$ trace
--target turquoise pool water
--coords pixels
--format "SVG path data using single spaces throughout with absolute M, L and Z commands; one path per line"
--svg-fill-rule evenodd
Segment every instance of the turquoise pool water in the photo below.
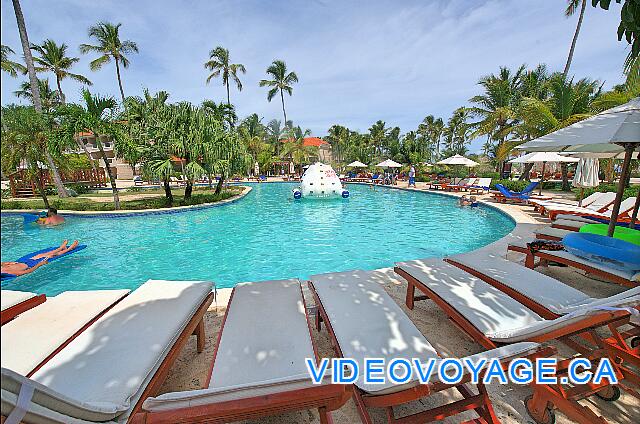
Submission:
M 80 239 L 88 248 L 5 284 L 2 288 L 25 290 L 54 295 L 63 291 L 114 288 L 135 288 L 148 279 L 213 280 L 220 287 L 232 287 L 236 282 L 295 277 L 304 278 L 312 274 L 353 269 L 372 269 L 394 265 L 395 261 L 448 255 L 473 250 L 500 238 L 512 230 L 515 224 L 509 217 L 489 207 L 459 208 L 455 199 L 440 195 L 378 187 L 375 191 L 366 186 L 350 185 L 350 199 L 292 201 L 291 191 L 294 185 L 285 183 L 253 184 L 253 189 L 245 198 L 228 205 L 176 214 L 118 218 L 89 218 L 67 217 L 67 222 L 60 227 L 42 228 L 32 224 L 25 226 L 21 216 L 3 215 L 1 221 L 1 252 L 3 261 L 14 260 L 32 251 L 60 243 L 64 239 Z

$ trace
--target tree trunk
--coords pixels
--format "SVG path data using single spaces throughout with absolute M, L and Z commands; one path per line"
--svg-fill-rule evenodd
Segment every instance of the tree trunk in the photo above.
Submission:
M 173 205 L 173 197 L 170 185 L 169 180 L 165 178 L 163 181 L 163 183 L 166 199 L 167 197 L 168 207 L 172 207 Z
M 562 191 L 570 191 L 571 189 L 568 178 L 568 165 L 566 162 L 562 162 L 564 163 L 561 163 L 562 185 Z
M 42 172 L 38 169 L 37 174 L 38 176 L 34 178 L 34 182 L 43 201 L 45 208 L 48 209 L 50 208 L 50 205 L 46 192 L 42 179 Z
M 184 198 L 185 202 L 191 199 L 193 188 L 193 182 L 191 179 L 187 179 L 185 190 Z
M 227 102 L 228 106 L 231 106 L 230 99 L 230 90 L 228 80 L 226 85 L 227 97 Z
M 30 86 L 34 107 L 38 113 L 42 113 L 42 105 L 37 78 L 34 65 L 24 19 L 19 0 L 12 0 L 25 60 L 29 76 Z M 70 197 L 62 182 L 61 178 L 57 169 L 49 152 L 45 150 L 44 154 L 49 168 L 53 175 L 54 183 L 58 192 L 59 197 L 63 198 Z
M 581 27 L 585 11 L 587 0 L 582 0 L 581 10 L 576 28 L 572 41 L 568 57 L 563 73 L 564 78 L 566 78 L 568 74 L 572 60 L 577 40 Z
M 282 88 L 280 91 L 281 97 L 282 106 L 284 119 L 284 126 L 286 129 L 287 124 L 287 120 L 285 106 L 283 92 Z
M 224 181 L 224 173 L 221 173 L 220 179 L 219 180 L 216 186 L 215 193 L 215 194 L 219 194 L 221 193 Z
M 119 88 L 121 94 L 121 98 L 124 105 L 125 97 L 122 84 L 120 72 L 119 60 L 116 56 L 115 61 L 116 69 Z
M 530 173 L 534 165 L 534 163 L 526 163 L 523 170 L 522 174 L 520 175 L 519 180 L 529 180 L 530 176 Z
M 62 92 L 61 85 L 61 81 L 59 76 L 57 74 L 56 76 L 56 80 L 58 91 L 60 96 L 61 104 L 64 105 L 66 104 L 66 101 L 64 93 Z
M 115 210 L 120 210 L 120 203 L 118 191 L 116 184 L 115 178 L 113 177 L 111 169 L 109 165 L 108 159 L 103 149 L 102 145 L 99 141 L 98 144 L 102 157 L 104 163 L 106 168 L 110 183 L 112 190 L 114 201 L 114 206 Z

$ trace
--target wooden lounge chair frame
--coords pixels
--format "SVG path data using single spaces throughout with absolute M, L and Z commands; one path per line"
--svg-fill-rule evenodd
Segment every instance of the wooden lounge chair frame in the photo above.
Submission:
M 576 401 L 595 394 L 606 400 L 616 400 L 619 396 L 619 389 L 604 381 L 599 384 L 589 383 L 581 386 L 565 387 L 559 382 L 567 375 L 567 367 L 571 358 L 558 361 L 556 372 L 558 383 L 554 385 L 532 383 L 534 394 L 525 400 L 525 406 L 531 416 L 536 422 L 552 424 L 555 420 L 553 409 L 558 408 L 571 419 L 581 424 L 607 424 L 606 420 L 588 408 L 580 405 Z M 604 357 L 609 357 L 619 380 L 625 379 L 624 372 L 614 361 L 614 357 L 610 355 L 609 345 L 596 333 L 596 329 L 602 327 L 621 326 L 629 323 L 630 315 L 629 311 L 608 311 L 585 318 L 580 322 L 571 324 L 543 335 L 534 337 L 527 341 L 543 343 L 556 339 L 596 364 Z M 502 345 L 490 339 L 453 307 L 427 286 L 399 267 L 393 270 L 407 281 L 406 304 L 409 309 L 413 309 L 416 301 L 431 299 L 448 317 L 451 321 L 467 335 L 487 349 L 495 348 Z M 596 349 L 584 346 L 571 337 L 576 336 L 585 339 L 590 339 L 597 345 Z M 424 294 L 415 296 L 416 287 Z M 636 384 L 639 379 L 631 377 Z
M 484 384 L 477 384 L 478 394 L 474 394 L 466 385 L 470 379 L 468 375 L 457 384 L 447 384 L 440 382 L 415 386 L 399 392 L 380 395 L 370 395 L 354 386 L 353 391 L 353 398 L 363 424 L 373 424 L 372 419 L 367 409 L 368 407 L 385 408 L 388 423 L 404 424 L 442 420 L 450 416 L 473 409 L 481 417 L 470 422 L 499 424 L 499 421 L 493 409 L 488 393 Z M 454 388 L 463 396 L 464 399 L 399 418 L 394 417 L 393 407 L 423 398 L 435 393 L 446 390 Z M 325 309 L 315 289 L 313 282 L 309 281 L 308 284 L 313 294 L 317 309 L 315 320 L 316 329 L 321 332 L 321 323 L 324 322 L 336 354 L 340 357 L 344 357 Z M 528 357 L 545 357 L 553 355 L 556 349 L 548 347 Z
M 173 364 L 188 341 L 191 335 L 196 335 L 197 339 L 197 352 L 200 353 L 204 350 L 205 342 L 205 336 L 204 315 L 213 301 L 214 296 L 211 292 L 202 302 L 170 350 L 145 388 L 141 396 L 129 415 L 127 423 L 146 423 L 144 415 L 140 413 L 143 401 L 147 398 L 157 394 L 166 379 L 167 375 Z M 2 415 L 1 422 L 5 422 L 6 416 Z M 76 337 L 80 332 L 73 336 Z M 173 420 L 169 422 L 177 422 Z
M 31 309 L 45 302 L 46 300 L 46 295 L 40 294 L 23 301 L 4 310 L 0 314 L 0 318 L 1 326 L 13 319 L 18 315 Z
M 638 286 L 640 283 L 635 282 L 615 274 L 610 273 L 601 269 L 554 255 L 552 251 L 546 251 L 542 250 L 533 252 L 526 247 L 510 244 L 507 248 L 508 250 L 524 254 L 526 255 L 525 264 L 526 267 L 533 269 L 537 266 L 544 266 L 550 262 L 558 263 L 573 267 L 584 271 L 606 280 L 623 286 L 632 288 Z M 534 262 L 536 257 L 539 259 L 538 263 Z
M 330 412 L 339 408 L 351 397 L 351 387 L 344 385 L 318 385 L 318 386 L 265 395 L 261 395 L 249 398 L 219 402 L 214 404 L 196 406 L 165 411 L 152 412 L 139 410 L 131 424 L 170 424 L 178 422 L 183 423 L 223 423 L 269 416 L 294 411 L 318 408 L 321 424 L 329 424 L 334 423 Z M 210 369 L 205 385 L 209 385 L 219 346 L 228 314 L 225 313 L 218 336 Z M 307 307 L 305 303 L 307 324 L 311 336 L 311 325 L 309 321 Z M 228 305 L 231 305 L 236 289 L 233 288 Z M 311 337 L 314 353 L 318 360 L 317 348 Z M 155 395 L 150 393 L 141 399 Z M 302 287 L 300 287 L 302 297 Z
M 581 334 L 584 340 L 591 344 L 591 349 L 604 349 L 608 351 L 610 356 L 618 366 L 625 380 L 637 387 L 633 388 L 625 384 L 620 384 L 628 392 L 640 400 L 640 374 L 625 365 L 630 364 L 640 370 L 640 326 L 631 323 L 626 319 L 607 325 L 611 336 L 603 339 L 599 334 L 595 339 L 590 333 Z M 545 319 L 554 319 L 561 316 L 533 299 L 506 285 L 477 269 L 469 267 L 457 261 L 453 258 L 447 258 L 445 261 L 484 281 L 500 290 Z M 632 328 L 624 330 L 619 329 L 624 325 Z M 571 348 L 582 348 L 582 345 L 575 345 Z

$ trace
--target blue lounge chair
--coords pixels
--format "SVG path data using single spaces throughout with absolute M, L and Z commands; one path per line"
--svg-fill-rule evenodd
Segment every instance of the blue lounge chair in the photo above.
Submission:
M 536 189 L 539 184 L 539 182 L 535 181 L 537 182 L 530 182 L 525 188 L 525 189 L 519 192 L 511 192 L 514 194 L 525 195 L 527 196 L 531 194 L 532 191 Z
M 496 184 L 496 188 L 500 191 L 500 195 L 496 196 L 498 198 L 503 196 L 505 201 L 511 201 L 516 202 L 523 203 L 528 201 L 529 197 L 528 193 L 530 193 L 530 190 L 527 194 L 526 189 L 521 192 L 513 192 L 509 190 L 501 184 Z M 532 185 L 530 184 L 527 188 Z

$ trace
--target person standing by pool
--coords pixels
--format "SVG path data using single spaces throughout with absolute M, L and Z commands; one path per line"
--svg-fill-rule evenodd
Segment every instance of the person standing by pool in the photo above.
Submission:
M 415 168 L 412 164 L 411 167 L 409 171 L 409 180 L 408 187 L 409 187 L 413 186 L 414 188 L 416 187 L 415 182 Z
M 63 224 L 65 221 L 65 219 L 57 213 L 57 209 L 50 207 L 47 212 L 46 217 L 39 218 L 37 221 L 38 224 L 44 225 L 48 225 L 53 226 Z

